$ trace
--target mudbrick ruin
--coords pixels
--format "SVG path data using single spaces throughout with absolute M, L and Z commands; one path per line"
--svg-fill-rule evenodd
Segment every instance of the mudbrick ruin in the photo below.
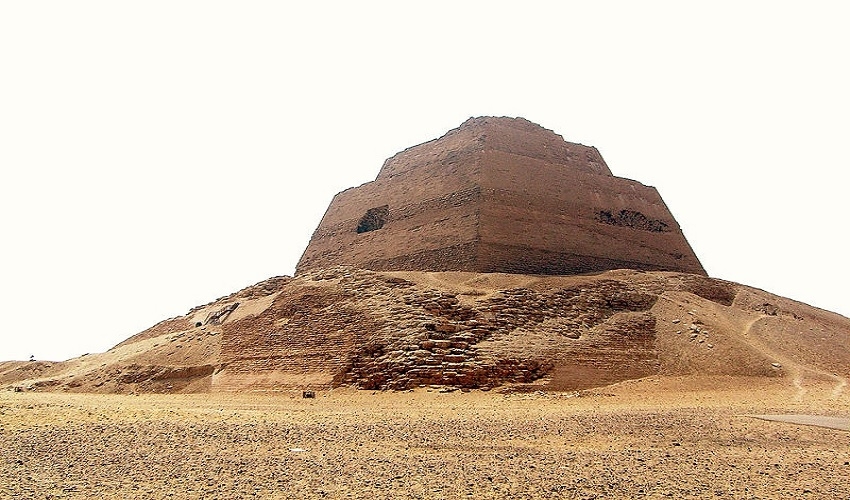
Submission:
M 160 323 L 105 352 L 59 363 L 0 363 L 0 382 L 33 388 L 112 392 L 176 392 L 311 389 L 344 386 L 375 390 L 400 390 L 432 385 L 450 390 L 507 386 L 524 390 L 578 390 L 646 376 L 695 374 L 770 377 L 785 376 L 785 365 L 794 361 L 827 378 L 847 373 L 847 364 L 836 361 L 850 357 L 845 318 L 751 288 L 708 277 L 656 190 L 631 180 L 614 177 L 595 148 L 568 143 L 553 132 L 520 118 L 473 118 L 438 139 L 405 150 L 386 161 L 376 180 L 336 195 L 309 243 L 293 277 L 275 277 Z
M 657 191 L 636 181 L 614 177 L 596 148 L 565 142 L 561 136 L 521 118 L 473 118 L 438 139 L 407 149 L 386 160 L 375 181 L 336 194 L 297 267 L 297 272 L 340 264 L 375 270 L 465 271 L 563 275 L 618 269 L 664 270 L 706 274 Z
M 292 374 L 302 374 L 323 385 L 351 385 L 365 389 L 410 389 L 424 384 L 476 388 L 494 387 L 507 382 L 531 383 L 551 374 L 544 386 L 549 389 L 572 389 L 590 387 L 658 373 L 661 366 L 656 341 L 656 317 L 650 312 L 663 286 L 661 282 L 636 284 L 611 277 L 594 276 L 558 284 L 548 289 L 538 286 L 506 289 L 492 295 L 481 290 L 461 293 L 420 285 L 398 276 L 340 267 L 311 271 L 298 278 L 259 315 L 224 324 L 221 355 L 226 367 L 212 383 L 237 389 L 255 384 L 258 372 L 284 380 Z M 710 300 L 731 304 L 735 293 L 731 286 L 698 276 L 674 275 L 666 285 L 700 294 Z

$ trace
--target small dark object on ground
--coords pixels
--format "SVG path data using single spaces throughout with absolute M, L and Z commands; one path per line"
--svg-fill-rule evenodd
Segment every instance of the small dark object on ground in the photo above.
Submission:
M 315 392 L 311 390 L 306 390 L 302 392 L 302 398 L 315 398 Z

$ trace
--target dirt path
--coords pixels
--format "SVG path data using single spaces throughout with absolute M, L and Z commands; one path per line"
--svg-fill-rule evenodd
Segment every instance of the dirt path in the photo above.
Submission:
M 807 390 L 804 385 L 805 377 L 807 373 L 814 376 L 834 380 L 836 385 L 832 388 L 831 397 L 834 399 L 840 397 L 844 389 L 847 385 L 847 379 L 836 374 L 797 362 L 786 356 L 767 346 L 751 334 L 752 329 L 757 323 L 771 316 L 761 315 L 746 323 L 742 333 L 747 340 L 749 345 L 760 353 L 769 358 L 777 361 L 781 366 L 792 378 L 792 382 L 797 391 L 797 397 L 799 398 L 806 394 Z
M 787 415 L 746 415 L 746 416 L 763 420 L 772 421 L 783 422 L 795 424 L 821 427 L 846 431 L 850 431 L 850 418 L 838 417 L 833 417 L 817 415 L 801 415 L 789 414 Z

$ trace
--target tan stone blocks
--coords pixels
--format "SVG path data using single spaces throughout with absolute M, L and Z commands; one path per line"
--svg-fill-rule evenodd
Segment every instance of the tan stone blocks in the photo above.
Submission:
M 408 149 L 387 160 L 375 181 L 336 194 L 297 267 L 297 272 L 340 264 L 375 270 L 455 270 L 533 274 L 576 274 L 614 269 L 665 270 L 706 274 L 656 189 L 634 181 L 613 176 L 596 148 L 565 142 L 561 136 L 523 119 L 483 117 L 471 119 L 442 137 Z M 448 305 L 437 302 L 426 307 L 430 312 Z M 439 324 L 442 333 L 453 333 L 449 324 Z

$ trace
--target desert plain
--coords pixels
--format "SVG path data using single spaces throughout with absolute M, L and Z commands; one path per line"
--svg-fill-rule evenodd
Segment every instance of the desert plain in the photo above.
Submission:
M 751 415 L 818 415 L 838 417 L 832 421 L 846 424 L 850 400 L 842 384 L 810 378 L 802 385 L 787 378 L 711 377 L 652 377 L 576 392 L 513 392 L 510 386 L 490 391 L 422 387 L 407 391 L 368 391 L 345 388 L 318 390 L 314 399 L 305 399 L 297 392 L 170 394 L 109 394 L 0 391 L 0 496 L 4 498 L 656 498 L 850 498 L 850 434 L 848 430 L 757 419 Z

